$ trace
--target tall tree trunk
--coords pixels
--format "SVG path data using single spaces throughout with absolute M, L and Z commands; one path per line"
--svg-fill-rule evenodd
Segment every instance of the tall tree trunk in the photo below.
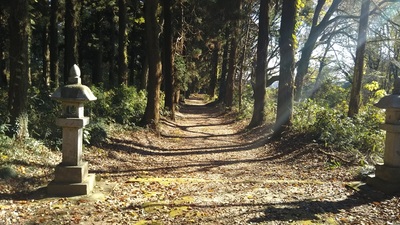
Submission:
M 41 79 L 43 87 L 44 87 L 48 90 L 50 83 L 50 59 L 49 40 L 48 24 L 47 24 L 42 27 L 43 31 L 42 29 L 42 79 Z
M 226 89 L 225 100 L 225 104 L 228 108 L 233 106 L 233 102 L 234 82 L 234 78 L 236 69 L 237 49 L 238 44 L 237 41 L 238 33 L 237 29 L 234 29 L 234 31 L 230 41 L 230 47 L 228 63 L 229 64 L 228 69 L 226 80 Z
M 362 0 L 362 4 L 361 9 L 358 36 L 356 54 L 352 86 L 350 97 L 349 107 L 348 114 L 349 117 L 354 117 L 359 111 L 361 100 L 361 95 L 360 97 L 362 79 L 364 72 L 364 56 L 366 45 L 367 32 L 368 26 L 369 12 L 370 0 Z
M 160 116 L 159 114 L 160 94 L 161 78 L 162 72 L 161 59 L 159 45 L 159 25 L 157 21 L 157 16 L 158 0 L 146 0 L 145 5 L 145 20 L 146 22 L 145 26 L 147 38 L 147 52 L 149 68 L 148 83 L 147 88 L 148 96 L 146 108 L 143 120 L 142 121 L 144 124 L 156 129 L 158 125 Z
M 304 79 L 307 73 L 312 53 L 315 47 L 316 42 L 321 34 L 332 21 L 330 19 L 333 13 L 337 10 L 338 6 L 343 0 L 333 0 L 333 1 L 329 9 L 324 16 L 324 18 L 318 24 L 319 17 L 323 7 L 327 0 L 318 0 L 315 12 L 313 18 L 312 26 L 308 37 L 301 52 L 301 57 L 298 63 L 297 74 L 295 80 L 295 87 L 296 85 L 295 93 L 295 100 L 297 101 L 301 99 Z
M 177 22 L 177 27 L 176 32 L 179 34 L 174 43 L 175 47 L 175 54 L 180 55 L 178 56 L 183 56 L 187 53 L 185 53 L 185 48 L 186 32 L 184 28 L 184 11 L 183 2 L 179 0 L 177 12 L 178 11 L 179 12 L 179 16 L 175 19 L 179 22 Z M 174 64 L 175 79 L 174 92 L 174 104 L 177 105 L 179 104 L 181 92 L 181 89 L 183 89 L 182 85 L 183 85 L 182 81 L 181 81 L 178 76 L 178 72 L 175 61 Z M 183 58 L 179 58 L 181 59 L 181 63 L 185 63 L 184 56 Z
M 96 29 L 97 43 L 96 42 L 95 56 L 93 68 L 92 81 L 93 84 L 98 85 L 102 82 L 103 82 L 103 45 L 104 45 L 103 41 L 104 39 L 102 29 L 101 15 L 97 15 L 97 20 L 95 24 Z
M 148 62 L 148 58 L 149 57 L 145 56 L 144 57 L 142 60 L 142 70 L 140 76 L 140 89 L 142 90 L 146 90 L 147 88 L 148 80 L 149 66 Z
M 174 89 L 175 79 L 173 72 L 173 52 L 172 47 L 173 43 L 172 28 L 171 2 L 173 0 L 163 0 L 164 26 L 163 30 L 164 34 L 163 36 L 164 38 L 164 56 L 163 67 L 165 87 L 165 106 L 171 113 L 171 118 L 174 119 L 175 117 Z
M 78 15 L 79 9 L 78 4 L 78 0 L 65 0 L 65 30 L 64 34 L 65 38 L 64 63 L 64 85 L 68 82 L 69 73 L 70 69 L 74 64 L 78 64 L 78 46 L 77 39 Z
M 213 44 L 212 54 L 211 61 L 211 67 L 210 82 L 209 86 L 208 95 L 211 97 L 209 98 L 214 98 L 215 96 L 215 91 L 217 80 L 217 74 L 219 57 L 219 53 L 220 45 L 218 41 L 214 41 Z
M 234 11 L 233 13 L 238 15 L 233 15 L 237 17 L 233 19 L 232 24 L 232 34 L 230 42 L 229 63 L 227 76 L 226 83 L 226 90 L 225 103 L 227 107 L 232 107 L 233 105 L 234 84 L 235 72 L 236 72 L 237 54 L 238 43 L 240 28 L 240 13 L 242 6 L 242 0 L 236 0 L 231 4 L 235 4 Z
M 240 112 L 242 110 L 242 106 L 243 80 L 243 74 L 245 58 L 248 44 L 249 36 L 250 25 L 248 21 L 246 27 L 246 32 L 245 37 L 243 41 L 242 48 L 239 65 L 240 69 L 239 68 L 238 85 L 238 106 Z
M 5 87 L 9 84 L 8 83 L 6 75 L 6 63 L 5 54 L 6 48 L 5 43 L 5 39 L 2 37 L 5 32 L 4 31 L 1 27 L 2 26 L 0 23 L 0 87 Z
M 295 27 L 297 20 L 297 8 L 298 0 L 283 0 L 282 11 L 282 16 L 280 30 L 280 62 L 279 81 L 278 90 L 277 113 L 274 134 L 277 137 L 281 135 L 283 131 L 291 125 L 293 107 L 294 89 L 293 80 L 294 72 L 295 38 Z
M 229 43 L 228 41 L 229 37 L 229 28 L 226 28 L 225 31 L 225 38 L 226 42 L 223 49 L 223 54 L 222 59 L 220 84 L 218 100 L 220 102 L 225 102 L 226 92 L 226 81 L 227 69 L 228 61 Z
M 27 94 L 29 83 L 29 60 L 28 49 L 29 43 L 28 43 L 30 31 L 30 22 L 28 9 L 29 7 L 28 0 L 14 0 L 11 4 L 11 9 L 9 21 L 10 39 L 10 48 L 9 52 L 10 56 L 10 83 L 8 95 L 8 106 L 10 114 L 10 122 L 12 126 L 11 134 L 15 134 L 22 131 L 27 131 L 27 125 L 22 123 L 17 124 L 17 120 L 26 113 L 27 103 Z M 25 125 L 26 127 L 19 127 Z
M 58 30 L 59 8 L 59 1 L 57 0 L 51 0 L 50 21 L 50 44 L 49 48 L 50 52 L 50 81 L 51 81 L 50 85 L 53 90 L 59 86 L 59 63 L 58 36 Z
M 118 0 L 119 12 L 118 11 L 119 21 L 119 25 L 118 46 L 118 64 L 119 80 L 119 84 L 128 85 L 128 55 L 127 44 L 128 38 L 127 31 L 126 26 L 127 28 L 127 14 L 126 16 L 127 11 L 126 0 Z
M 116 44 L 116 26 L 117 26 L 114 20 L 114 14 L 113 7 L 110 6 L 107 11 L 108 15 L 109 25 L 110 23 L 110 29 L 111 31 L 109 35 L 110 35 L 109 42 L 110 40 L 109 47 L 110 45 L 109 54 L 109 59 L 110 57 L 109 63 L 108 82 L 108 88 L 110 89 L 116 86 L 117 80 L 115 71 L 116 69 L 115 64 Z
M 4 9 L 0 9 L 0 87 L 6 87 L 8 84 L 6 74 L 6 60 L 5 55 L 6 49 L 7 29 L 7 20 Z
M 254 95 L 254 102 L 253 113 L 252 118 L 249 125 L 250 128 L 255 127 L 260 125 L 264 122 L 265 114 L 264 108 L 265 104 L 265 100 L 266 74 L 266 66 L 267 54 L 269 38 L 268 39 L 269 31 L 269 19 L 268 15 L 269 9 L 269 0 L 260 0 L 260 5 L 259 28 L 257 48 L 257 59 L 255 80 Z

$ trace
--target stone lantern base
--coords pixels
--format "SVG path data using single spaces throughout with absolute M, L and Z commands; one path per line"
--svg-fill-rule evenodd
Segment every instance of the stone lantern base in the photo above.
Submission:
M 377 164 L 376 167 L 375 175 L 373 175 L 367 178 L 367 184 L 385 193 L 390 194 L 400 193 L 400 167 L 393 167 L 387 166 L 383 164 Z
M 55 168 L 55 178 L 47 187 L 47 191 L 49 195 L 56 196 L 68 196 L 87 195 L 92 192 L 95 185 L 95 174 L 88 174 L 88 162 L 82 162 L 81 165 L 75 166 L 65 166 L 61 164 Z

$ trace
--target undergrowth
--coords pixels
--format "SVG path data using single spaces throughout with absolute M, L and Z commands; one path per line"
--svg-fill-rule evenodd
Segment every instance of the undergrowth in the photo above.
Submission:
M 308 100 L 299 104 L 295 108 L 295 115 L 293 121 L 293 126 L 292 131 L 299 133 L 306 133 L 312 136 L 317 141 L 321 142 L 326 146 L 330 146 L 335 149 L 348 150 L 346 151 L 357 150 L 367 154 L 382 152 L 384 147 L 384 133 L 378 126 L 384 122 L 384 115 L 381 110 L 371 107 L 365 107 L 358 115 L 353 118 L 347 117 L 342 110 L 324 107 L 317 104 L 313 100 Z
M 27 127 L 27 130 L 21 129 L 11 137 L 9 136 L 10 130 L 15 128 L 10 127 L 7 106 L 7 92 L 4 90 L 0 90 L 1 97 L 0 102 L 0 167 L 9 165 L 14 159 L 28 157 L 30 152 L 34 155 L 41 155 L 45 157 L 44 151 L 51 152 L 51 150 L 60 150 L 62 142 L 62 128 L 57 126 L 55 122 L 57 118 L 61 116 L 61 103 L 50 98 L 51 93 L 35 88 L 29 89 L 27 113 L 16 120 L 21 127 Z M 109 90 L 98 87 L 91 87 L 92 91 L 98 100 L 85 104 L 85 115 L 90 117 L 90 123 L 84 129 L 84 140 L 85 144 L 100 144 L 107 141 L 109 131 L 109 127 L 113 124 L 120 124 L 119 129 L 130 129 L 134 128 L 143 115 L 145 110 L 147 100 L 145 91 L 139 91 L 133 87 L 123 86 Z

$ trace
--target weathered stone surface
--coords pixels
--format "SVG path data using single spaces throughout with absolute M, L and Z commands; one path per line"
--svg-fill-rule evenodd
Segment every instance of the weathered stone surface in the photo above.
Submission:
M 65 166 L 61 164 L 56 167 L 55 170 L 55 177 L 54 181 L 58 182 L 71 183 L 79 183 L 83 182 L 85 178 L 88 174 L 88 162 L 82 162 L 81 165 L 75 166 Z
M 400 133 L 395 133 L 386 131 L 386 136 L 385 144 L 384 157 L 384 163 L 386 166 L 393 167 L 400 167 Z
M 56 121 L 56 125 L 61 127 L 78 128 L 82 128 L 88 124 L 89 124 L 89 118 L 87 117 L 83 117 L 85 118 L 57 118 Z
M 90 89 L 86 86 L 81 84 L 71 84 L 64 86 L 57 89 L 51 96 L 53 98 L 60 101 L 65 101 L 82 102 L 93 101 L 97 99 L 93 94 Z
M 91 90 L 86 86 L 81 84 L 81 80 L 80 75 L 81 73 L 79 68 L 77 65 L 73 65 L 71 69 L 70 70 L 70 76 L 68 80 L 68 84 L 62 87 L 57 88 L 55 92 L 51 95 L 51 97 L 62 102 L 82 102 L 93 101 L 97 99 L 93 94 Z
M 82 161 L 82 151 L 83 133 L 83 129 L 64 127 L 63 130 L 62 156 L 62 163 L 63 165 L 74 166 L 80 165 Z
M 47 187 L 48 194 L 52 196 L 69 196 L 86 195 L 90 194 L 93 190 L 95 183 L 95 174 L 88 174 L 88 175 L 83 182 L 79 183 L 67 183 L 52 181 Z
M 70 70 L 69 84 L 56 90 L 51 97 L 57 100 L 61 101 L 63 111 L 62 112 L 62 117 L 56 120 L 56 125 L 62 127 L 63 131 L 62 156 L 62 163 L 55 168 L 55 178 L 48 186 L 48 193 L 51 195 L 63 196 L 86 195 L 92 191 L 95 183 L 95 174 L 88 174 L 88 163 L 82 161 L 83 135 L 83 127 L 89 123 L 89 118 L 84 116 L 84 102 L 96 100 L 96 98 L 88 87 L 81 84 L 80 71 L 79 66 L 75 65 Z
M 379 101 L 379 102 L 374 105 L 377 107 L 383 109 L 393 108 L 397 108 L 400 109 L 400 95 L 388 95 L 384 97 Z
M 400 167 L 392 167 L 385 165 L 376 165 L 376 168 L 375 175 L 381 179 L 392 183 L 399 183 L 400 185 Z
M 371 176 L 367 179 L 367 184 L 379 190 L 383 191 L 387 193 L 395 193 L 400 191 L 400 80 L 397 78 L 393 94 L 383 97 L 375 106 L 386 110 L 385 124 L 381 124 L 380 127 L 381 129 L 386 130 L 386 134 L 384 154 L 384 161 L 383 165 L 376 165 L 375 175 Z
M 387 194 L 395 194 L 400 193 L 400 183 L 394 183 L 386 181 L 380 178 L 375 175 L 370 175 L 367 179 L 367 184 L 372 187 Z

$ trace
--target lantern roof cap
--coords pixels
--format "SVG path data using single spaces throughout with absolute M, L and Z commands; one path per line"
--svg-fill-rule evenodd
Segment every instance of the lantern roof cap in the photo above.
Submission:
M 82 102 L 93 101 L 97 99 L 93 94 L 91 90 L 86 86 L 81 84 L 81 72 L 78 66 L 76 64 L 71 67 L 70 71 L 70 75 L 68 80 L 68 84 L 62 87 L 57 88 L 55 92 L 51 95 L 51 98 L 61 101 L 68 102 Z
M 394 94 L 390 94 L 392 95 L 388 95 L 379 100 L 379 102 L 374 105 L 377 107 L 383 109 L 393 108 L 396 109 L 400 109 L 400 95 Z

